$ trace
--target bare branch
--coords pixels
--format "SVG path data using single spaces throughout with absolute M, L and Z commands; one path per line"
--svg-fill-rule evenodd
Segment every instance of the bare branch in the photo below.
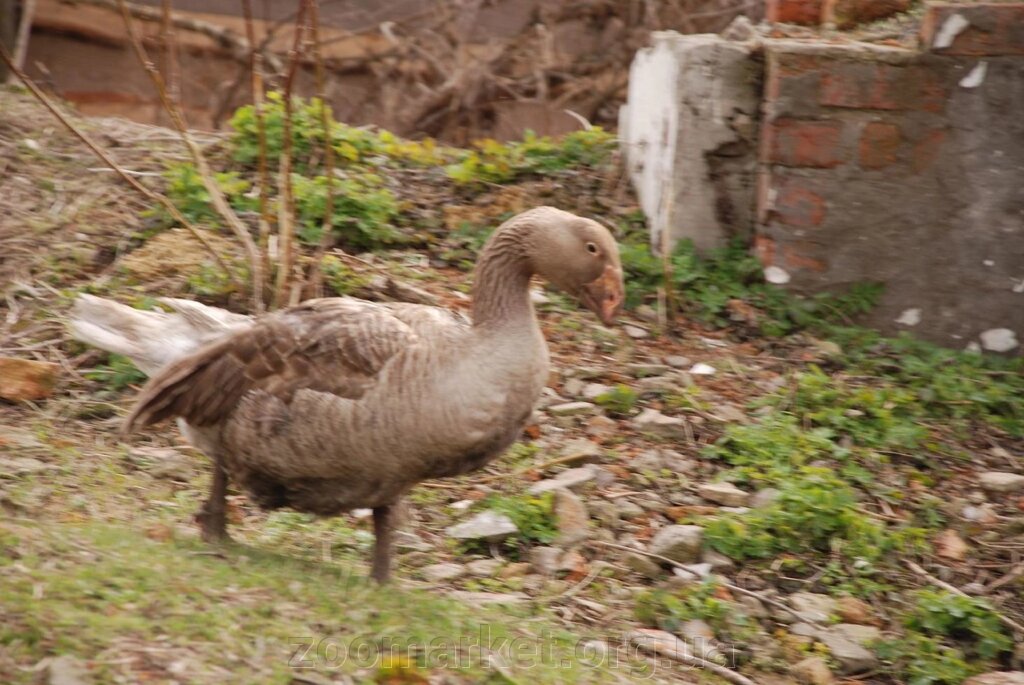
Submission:
M 263 287 L 263 273 L 258 251 L 248 229 L 231 208 L 215 179 L 212 171 L 201 149 L 195 142 L 189 131 L 182 112 L 170 98 L 163 77 L 149 58 L 141 39 L 135 30 L 133 21 L 125 0 L 118 0 L 128 37 L 139 61 L 151 79 L 163 106 L 189 152 L 216 211 L 223 218 L 244 248 L 252 280 L 252 294 L 254 311 L 261 312 L 264 308 L 262 295 Z

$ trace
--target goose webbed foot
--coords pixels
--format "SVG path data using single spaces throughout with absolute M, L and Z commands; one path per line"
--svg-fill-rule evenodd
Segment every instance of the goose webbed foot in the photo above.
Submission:
M 226 472 L 219 464 L 215 464 L 213 478 L 209 495 L 195 518 L 200 527 L 202 539 L 208 543 L 220 543 L 230 541 L 226 526 L 226 494 L 228 478 Z

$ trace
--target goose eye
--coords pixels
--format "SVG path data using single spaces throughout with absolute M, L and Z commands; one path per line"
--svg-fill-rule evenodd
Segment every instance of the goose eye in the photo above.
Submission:
M 598 248 L 596 244 L 592 242 L 587 242 L 586 247 L 587 251 L 592 254 L 598 254 Z

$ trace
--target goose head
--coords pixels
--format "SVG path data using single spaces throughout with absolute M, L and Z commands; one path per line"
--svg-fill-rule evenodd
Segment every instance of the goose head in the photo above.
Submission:
M 550 207 L 535 208 L 534 226 L 528 242 L 527 254 L 534 272 L 567 294 L 576 297 L 606 325 L 612 324 L 623 306 L 624 294 L 623 275 L 617 243 L 609 231 L 598 222 Z

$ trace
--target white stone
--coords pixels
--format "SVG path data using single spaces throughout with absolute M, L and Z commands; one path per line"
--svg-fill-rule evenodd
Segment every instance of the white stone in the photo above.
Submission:
M 764 278 L 769 283 L 779 285 L 783 285 L 789 283 L 791 279 L 790 274 L 784 269 L 780 267 L 772 265 L 765 268 L 764 271 Z
M 553 405 L 547 408 L 548 412 L 555 416 L 569 416 L 595 413 L 596 407 L 593 403 L 578 401 Z
M 902 325 L 911 326 L 917 326 L 921 321 L 921 308 L 908 308 L 902 312 L 895 322 Z
M 995 352 L 1006 352 L 1018 347 L 1019 343 L 1017 339 L 1014 331 L 1006 328 L 994 328 L 985 331 L 980 334 L 981 344 L 984 349 Z
M 478 514 L 467 521 L 454 525 L 446 529 L 449 536 L 458 539 L 479 539 L 489 541 L 498 541 L 518 532 L 518 528 L 510 518 L 503 514 L 488 510 Z
M 832 615 L 836 613 L 837 609 L 836 601 L 830 596 L 817 593 L 797 592 L 788 597 L 789 604 L 798 615 L 810 623 L 827 623 Z
M 703 530 L 700 526 L 688 525 L 670 525 L 660 530 L 654 535 L 649 544 L 651 553 L 664 557 L 676 562 L 685 563 L 697 562 L 700 558 L 703 541 Z
M 666 416 L 656 409 L 647 408 L 631 422 L 636 430 L 668 438 L 682 438 L 686 436 L 686 422 L 683 418 Z
M 716 368 L 703 362 L 699 362 L 691 366 L 690 373 L 696 375 L 712 375 L 716 373 Z
M 622 328 L 630 338 L 639 339 L 649 337 L 648 331 L 638 326 L 626 324 Z
M 553 478 L 539 481 L 533 484 L 527 491 L 532 494 L 539 494 L 560 488 L 577 489 L 595 479 L 596 473 L 594 469 L 587 466 L 569 469 L 562 472 Z
M 707 483 L 701 484 L 698 488 L 698 492 L 699 496 L 706 500 L 719 504 L 732 507 L 741 507 L 746 506 L 750 498 L 750 494 L 738 488 L 731 483 L 723 482 L 721 483 Z
M 978 478 L 980 486 L 986 491 L 994 493 L 1010 493 L 1024 490 L 1024 475 L 1006 472 L 993 472 L 982 472 Z
M 420 571 L 424 578 L 429 582 L 440 582 L 457 579 L 465 574 L 465 569 L 462 565 L 451 563 L 439 563 L 423 567 Z

